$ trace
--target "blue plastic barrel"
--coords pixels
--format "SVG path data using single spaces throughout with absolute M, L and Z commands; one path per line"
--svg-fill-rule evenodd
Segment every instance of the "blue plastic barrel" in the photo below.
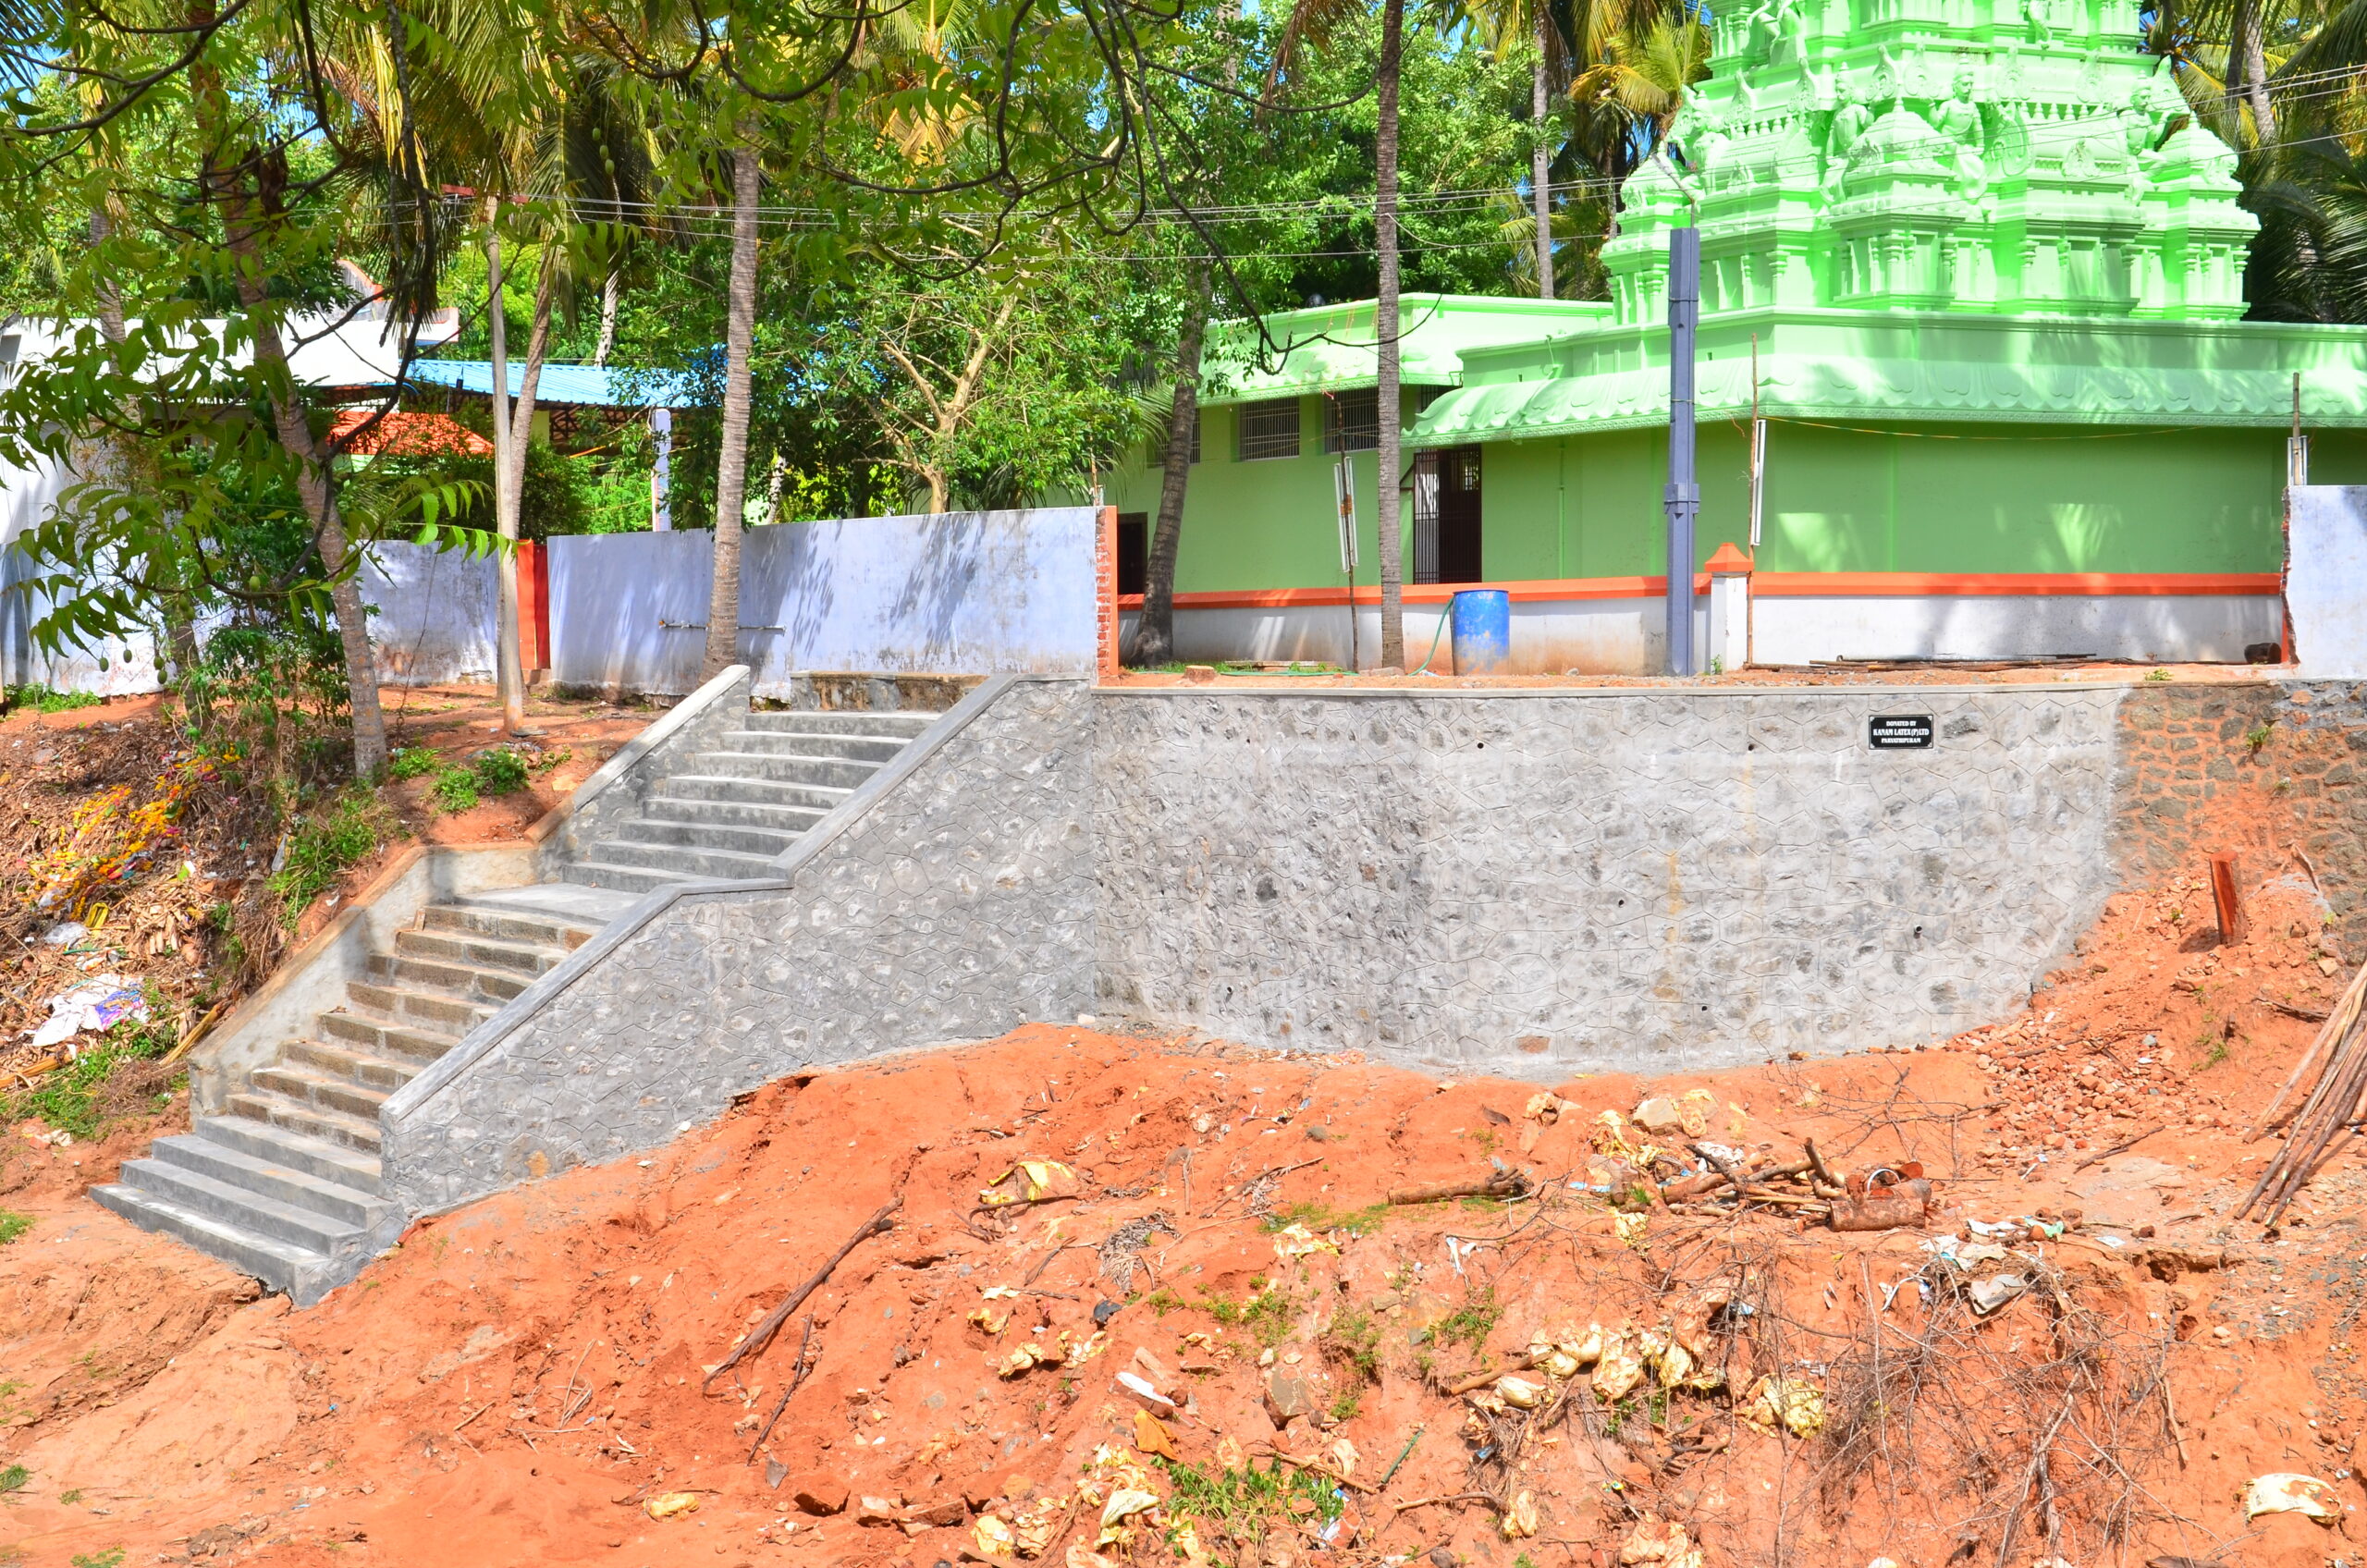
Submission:
M 1453 665 L 1457 675 L 1481 675 L 1501 671 L 1509 661 L 1509 594 L 1503 590 L 1478 589 L 1455 592 L 1451 604 Z

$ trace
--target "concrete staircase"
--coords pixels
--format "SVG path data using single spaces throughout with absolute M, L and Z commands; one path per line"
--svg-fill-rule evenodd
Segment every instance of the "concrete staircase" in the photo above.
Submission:
M 724 733 L 720 749 L 681 754 L 644 800 L 641 813 L 565 867 L 567 880 L 598 888 L 642 894 L 689 878 L 759 878 L 772 874 L 778 856 L 942 715 L 934 712 L 856 711 L 750 711 L 743 728 Z
M 395 934 L 393 951 L 371 956 L 368 975 L 349 982 L 347 1006 L 318 1015 L 314 1035 L 285 1043 L 276 1063 L 252 1072 L 245 1089 L 228 1096 L 228 1114 L 199 1119 L 190 1133 L 157 1141 L 146 1158 L 126 1163 L 118 1184 L 93 1189 L 95 1200 L 143 1229 L 173 1235 L 309 1305 L 394 1242 L 405 1218 L 380 1192 L 378 1111 L 386 1097 L 591 936 L 632 898 L 562 885 L 509 889 L 427 907 L 414 925 Z

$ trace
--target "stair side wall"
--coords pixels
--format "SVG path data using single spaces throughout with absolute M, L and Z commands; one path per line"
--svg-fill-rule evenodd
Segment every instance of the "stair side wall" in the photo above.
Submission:
M 411 1214 L 444 1209 L 537 1176 L 653 1147 L 720 1113 L 733 1096 L 804 1067 L 837 1064 L 934 1042 L 991 1037 L 1029 1020 L 1068 1018 L 1091 1006 L 1097 893 L 1088 816 L 1092 788 L 1091 697 L 1082 680 L 1017 680 L 795 868 L 781 889 L 682 893 L 460 1072 L 388 1108 L 383 1121 L 386 1190 Z
M 744 727 L 750 709 L 748 668 L 735 665 L 700 687 L 618 752 L 574 792 L 542 839 L 545 876 L 559 876 L 568 861 L 584 858 L 594 844 L 642 815 L 649 793 L 693 753 L 719 748 L 724 734 Z
M 396 932 L 411 925 L 428 904 L 533 880 L 535 855 L 529 846 L 509 844 L 478 847 L 413 846 L 406 850 L 334 920 L 288 960 L 190 1053 L 190 1078 L 194 1109 L 200 1116 L 223 1114 L 229 1096 L 243 1087 L 250 1072 L 272 1063 L 286 1042 L 316 1035 L 318 1015 L 347 1004 L 349 983 L 366 974 L 372 954 L 391 950 Z

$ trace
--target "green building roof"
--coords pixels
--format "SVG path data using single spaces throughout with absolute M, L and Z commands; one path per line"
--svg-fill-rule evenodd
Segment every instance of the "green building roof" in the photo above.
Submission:
M 1314 393 L 1362 389 L 1379 384 L 1374 301 L 1367 300 L 1273 313 L 1264 319 L 1271 345 L 1259 363 L 1261 346 L 1253 324 L 1233 320 L 1212 325 L 1204 362 L 1204 404 L 1230 404 Z M 1605 302 L 1408 293 L 1401 297 L 1402 379 L 1408 386 L 1453 386 L 1462 380 L 1464 358 L 1475 350 L 1511 344 L 1549 342 L 1560 336 L 1597 326 L 1610 318 L 1614 307 Z

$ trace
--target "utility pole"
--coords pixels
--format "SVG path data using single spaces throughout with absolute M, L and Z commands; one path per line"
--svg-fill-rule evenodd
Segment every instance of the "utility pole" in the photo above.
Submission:
M 1680 677 L 1696 674 L 1693 643 L 1695 525 L 1700 502 L 1696 472 L 1696 410 L 1695 359 L 1699 310 L 1699 231 L 1689 227 L 1669 231 L 1670 406 L 1668 445 L 1668 479 L 1664 500 L 1667 521 L 1667 625 L 1668 673 Z

